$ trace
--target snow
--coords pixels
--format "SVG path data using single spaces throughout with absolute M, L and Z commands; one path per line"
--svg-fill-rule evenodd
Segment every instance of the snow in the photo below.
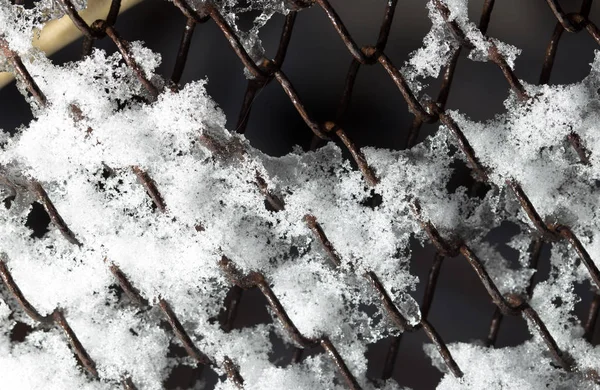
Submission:
M 242 273 L 260 272 L 301 334 L 312 339 L 329 338 L 363 388 L 374 387 L 367 377 L 367 346 L 399 332 L 364 275 L 373 271 L 411 326 L 422 320 L 414 294 L 419 279 L 411 273 L 411 238 L 424 244 L 429 241 L 419 222 L 428 220 L 448 239 L 465 238 L 501 292 L 523 294 L 534 271 L 528 265 L 531 224 L 505 183 L 511 178 L 519 182 L 544 220 L 569 225 L 595 260 L 600 257 L 597 184 L 600 141 L 597 130 L 600 57 L 598 51 L 589 76 L 577 84 L 558 86 L 524 85 L 532 99 L 520 103 L 510 94 L 505 103 L 506 112 L 480 124 L 461 112 L 450 112 L 489 172 L 492 188 L 483 199 L 469 196 L 466 187 L 448 192 L 454 161 L 463 157 L 446 127 L 410 150 L 397 151 L 369 148 L 361 150 L 381 181 L 371 189 L 333 143 L 311 153 L 297 150 L 283 157 L 271 157 L 252 147 L 244 137 L 230 132 L 223 113 L 206 91 L 206 80 L 190 82 L 177 91 L 164 90 L 155 101 L 141 102 L 132 98 L 144 94 L 144 88 L 119 55 L 96 50 L 82 61 L 57 66 L 31 47 L 31 34 L 47 11 L 43 3 L 29 11 L 0 0 L 0 34 L 18 54 L 48 100 L 47 107 L 34 107 L 34 121 L 3 138 L 0 159 L 5 194 L 17 195 L 10 208 L 0 207 L 0 236 L 3 258 L 22 293 L 43 316 L 60 307 L 81 342 L 96 363 L 100 380 L 88 381 L 58 329 L 34 329 L 22 343 L 9 340 L 16 320 L 38 326 L 20 312 L 14 299 L 0 300 L 0 374 L 4 383 L 16 384 L 28 377 L 26 388 L 113 388 L 127 375 L 141 389 L 160 389 L 178 359 L 168 355 L 169 345 L 180 341 L 160 327 L 163 318 L 156 304 L 161 300 L 168 302 L 195 344 L 213 363 L 220 376 L 218 388 L 232 388 L 222 365 L 227 356 L 238 366 L 247 388 L 345 388 L 329 355 L 320 352 L 292 365 L 274 363 L 272 338 L 277 338 L 290 348 L 295 344 L 271 309 L 274 322 L 224 332 L 216 321 L 231 283 L 218 263 L 226 255 Z M 459 380 L 446 373 L 439 388 L 591 388 L 589 371 L 598 365 L 598 351 L 582 339 L 582 328 L 574 319 L 575 287 L 590 277 L 565 243 L 553 244 L 550 277 L 536 286 L 530 301 L 561 348 L 574 358 L 577 368 L 569 374 L 551 365 L 545 345 L 531 324 L 532 338 L 519 346 L 493 349 L 473 343 L 450 343 L 450 350 L 466 376 Z M 458 46 L 433 2 L 427 4 L 433 27 L 401 70 L 417 93 L 439 73 Z M 82 246 L 70 245 L 53 224 L 43 238 L 33 238 L 25 223 L 35 197 L 26 189 L 31 180 L 39 181 Z M 287 1 L 251 1 L 243 8 L 235 0 L 216 3 L 232 25 L 240 12 L 262 11 L 249 32 L 233 29 L 256 62 L 264 53 L 257 33 L 275 12 L 288 13 Z M 519 51 L 510 44 L 485 38 L 467 17 L 467 1 L 449 0 L 450 15 L 474 46 L 469 58 L 488 61 L 488 48 L 494 44 L 512 66 Z M 485 237 L 504 221 L 515 222 L 521 231 L 507 244 L 521 254 L 516 268 Z M 110 265 L 118 266 L 152 308 L 140 309 L 115 292 Z M 136 41 L 129 48 L 146 77 L 161 86 L 164 82 L 155 72 L 162 58 Z M 167 205 L 164 213 L 155 209 L 132 166 L 149 174 Z M 332 263 L 323 245 L 306 224 L 305 215 L 315 217 L 340 259 L 339 267 Z M 589 166 L 581 163 L 566 138 L 575 131 L 591 154 Z M 258 177 L 286 205 L 281 211 L 268 210 Z M 442 366 L 432 346 L 427 346 L 435 364 Z M 382 389 L 399 388 L 389 380 Z M 382 200 L 370 207 L 369 199 Z
M 438 385 L 438 389 L 449 390 L 456 390 L 468 388 L 477 389 L 498 389 L 539 390 L 551 388 L 556 389 L 596 389 L 597 385 L 587 377 L 590 373 L 582 372 L 577 372 L 567 375 L 552 366 L 551 358 L 545 354 L 539 344 L 529 341 L 515 347 L 495 349 L 482 347 L 466 343 L 456 343 L 452 345 L 451 350 L 456 357 L 459 365 L 465 368 L 465 377 L 459 381 L 447 374 Z

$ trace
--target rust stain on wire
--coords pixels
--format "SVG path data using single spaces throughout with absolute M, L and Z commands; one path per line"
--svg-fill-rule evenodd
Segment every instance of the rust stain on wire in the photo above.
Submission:
M 423 328 L 426 334 L 436 347 L 449 370 L 457 377 L 462 377 L 463 373 L 452 356 L 446 345 L 433 326 L 422 316 L 418 326 L 412 326 L 403 315 L 395 304 L 376 274 L 371 271 L 367 271 L 364 275 L 376 292 L 379 297 L 386 312 L 392 321 L 401 332 L 412 331 Z M 308 214 L 305 218 L 306 223 L 326 250 L 334 266 L 338 267 L 342 264 L 338 254 L 314 216 Z M 436 274 L 434 281 L 438 278 Z
M 39 200 L 45 208 L 51 220 L 65 238 L 71 243 L 80 246 L 82 245 L 80 241 L 75 237 L 75 235 L 68 226 L 58 212 L 56 208 L 46 192 L 39 182 L 34 181 L 31 185 L 32 191 L 35 193 Z
M 485 341 L 485 345 L 489 347 L 495 345 L 498 335 L 503 316 L 501 309 L 496 307 L 491 321 L 487 339 Z M 534 237 L 530 249 L 529 268 L 537 271 L 543 242 L 539 237 Z M 528 299 L 530 299 L 533 292 L 535 273 L 530 278 L 529 282 L 526 288 L 526 294 Z
M 467 244 L 461 243 L 459 250 L 462 255 L 469 263 L 475 272 L 491 298 L 493 302 L 500 310 L 502 314 L 515 316 L 520 315 L 532 322 L 537 331 L 546 344 L 556 364 L 569 372 L 574 364 L 571 358 L 565 356 L 543 322 L 539 317 L 536 311 L 521 297 L 514 294 L 510 294 L 503 296 L 483 266 L 482 262 Z
M 240 389 L 242 389 L 245 387 L 243 385 L 244 381 L 240 374 L 237 366 L 232 362 L 230 358 L 226 356 L 223 364 L 226 372 L 231 381 Z
M 266 280 L 263 274 L 254 271 L 245 276 L 241 274 L 236 265 L 227 256 L 222 256 L 219 265 L 231 282 L 231 283 L 244 289 L 248 289 L 258 287 L 267 300 L 271 308 L 291 339 L 301 348 L 313 348 L 320 345 L 330 356 L 350 389 L 360 389 L 360 386 L 335 347 L 327 337 L 323 337 L 316 339 L 312 339 L 303 335 L 290 318 L 286 311 Z
M 138 166 L 133 166 L 131 169 L 138 178 L 143 186 L 146 190 L 149 196 L 157 207 L 159 211 L 164 212 L 166 211 L 166 205 L 162 196 L 158 190 L 154 181 L 145 170 L 142 169 Z
M 0 276 L 4 284 L 12 294 L 25 313 L 35 321 L 45 325 L 53 325 L 62 330 L 75 355 L 76 359 L 93 378 L 98 378 L 98 373 L 95 367 L 95 363 L 89 355 L 70 326 L 61 310 L 56 308 L 52 314 L 47 316 L 42 316 L 29 302 L 24 296 L 17 284 L 15 282 L 4 260 L 0 260 Z

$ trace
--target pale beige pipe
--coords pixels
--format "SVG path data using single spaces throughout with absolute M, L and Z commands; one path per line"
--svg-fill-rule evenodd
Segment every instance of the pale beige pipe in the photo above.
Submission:
M 80 30 L 75 26 L 66 14 L 62 18 L 48 22 L 43 28 L 39 34 L 34 34 L 33 46 L 42 50 L 48 57 L 67 45 L 73 42 L 82 36 Z M 106 18 L 110 8 L 111 0 L 88 0 L 88 7 L 79 13 L 86 23 L 90 24 L 96 20 Z M 14 74 L 7 72 L 0 72 L 0 88 L 4 87 L 14 79 Z M 121 0 L 120 13 L 125 11 L 143 0 Z

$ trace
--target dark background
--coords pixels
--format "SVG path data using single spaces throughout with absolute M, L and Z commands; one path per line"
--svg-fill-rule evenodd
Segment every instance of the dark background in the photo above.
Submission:
M 283 68 L 311 115 L 318 121 L 333 120 L 351 57 L 321 9 L 315 7 L 302 11 L 298 16 L 290 47 Z M 412 118 L 400 93 L 380 66 L 361 67 L 350 107 L 344 123 L 349 136 L 359 145 L 403 149 Z M 494 307 L 481 284 L 464 259 L 456 258 L 445 261 L 433 306 L 429 318 L 446 342 L 480 340 L 485 339 Z M 226 113 L 229 129 L 234 129 L 246 86 L 242 65 L 215 24 L 209 22 L 196 27 L 182 83 L 208 77 L 207 91 Z M 503 0 L 496 2 L 487 34 L 524 50 L 516 62 L 516 75 L 527 83 L 538 83 L 546 48 L 557 21 L 544 0 Z M 280 87 L 273 82 L 261 91 L 254 103 L 246 134 L 254 146 L 272 155 L 283 155 L 295 145 L 309 148 L 312 134 Z M 116 28 L 128 41 L 143 40 L 149 48 L 162 54 L 163 60 L 158 73 L 170 77 L 186 19 L 169 1 L 146 0 L 119 17 Z M 459 61 L 447 108 L 460 110 L 476 120 L 483 120 L 503 111 L 502 103 L 508 93 L 508 86 L 499 69 L 493 64 L 468 61 L 464 56 Z M 418 49 L 430 27 L 425 0 L 401 0 L 398 6 L 386 53 L 398 67 L 412 51 Z M 422 331 L 404 336 L 393 376 L 399 384 L 417 389 L 433 388 L 441 376 L 422 351 L 422 345 L 428 341 Z M 588 74 L 597 44 L 584 31 L 579 34 L 563 34 L 551 79 L 552 84 L 577 82 Z M 386 0 L 330 0 L 359 46 L 373 43 L 377 38 Z M 0 128 L 10 131 L 32 119 L 29 107 L 12 83 L 0 91 Z M 258 292 L 247 292 L 243 299 L 236 327 L 272 321 Z M 497 347 L 515 345 L 530 337 L 522 318 L 505 318 L 499 336 Z M 274 56 L 285 17 L 277 14 L 262 30 L 262 37 L 268 56 Z M 434 255 L 433 249 L 414 247 L 411 271 L 425 281 Z M 381 372 L 390 340 L 384 340 L 370 349 L 370 376 L 377 378 Z M 518 255 L 503 244 L 519 230 L 507 224 L 491 233 L 490 238 L 514 261 Z M 78 60 L 82 45 L 80 40 L 52 56 L 57 63 Z M 577 288 L 584 301 L 577 306 L 579 317 L 583 318 L 590 299 L 589 285 Z M 190 383 L 195 373 L 180 369 L 169 385 Z M 543 279 L 548 272 L 549 246 L 545 244 L 538 278 Z M 469 8 L 471 20 L 478 22 L 483 0 L 471 1 Z M 566 12 L 577 11 L 580 1 L 562 1 Z M 115 49 L 113 43 L 105 39 L 96 45 L 112 53 Z M 590 20 L 600 20 L 600 6 L 596 3 L 590 16 Z M 435 80 L 426 92 L 435 97 L 440 83 Z M 425 126 L 421 138 L 437 129 L 437 125 Z M 424 285 L 422 281 L 414 297 L 421 300 Z M 242 18 L 241 25 L 250 26 L 250 19 Z

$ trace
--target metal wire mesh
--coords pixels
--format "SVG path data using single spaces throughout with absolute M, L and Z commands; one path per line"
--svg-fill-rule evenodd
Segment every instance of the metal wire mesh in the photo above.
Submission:
M 489 169 L 482 165 L 467 138 L 445 109 L 461 51 L 473 49 L 473 45 L 457 23 L 449 18 L 451 12 L 441 0 L 433 1 L 460 46 L 453 54 L 443 73 L 442 85 L 436 100 L 419 101 L 399 70 L 385 53 L 398 0 L 387 1 L 376 44 L 359 47 L 328 0 L 289 0 L 294 9 L 287 15 L 276 54 L 272 59 L 264 58 L 258 65 L 246 51 L 231 27 L 215 6 L 208 2 L 197 11 L 183 0 L 173 0 L 174 4 L 187 19 L 174 68 L 166 88 L 177 91 L 187 59 L 193 33 L 198 26 L 213 21 L 226 37 L 231 48 L 253 78 L 249 80 L 236 128 L 239 133 L 244 133 L 251 118 L 251 109 L 259 91 L 273 81 L 281 87 L 314 136 L 313 147 L 318 147 L 320 140 L 336 139 L 346 147 L 368 185 L 377 186 L 378 178 L 359 148 L 350 138 L 342 125 L 349 106 L 359 69 L 364 66 L 381 66 L 398 89 L 414 117 L 406 138 L 406 147 L 414 147 L 422 124 L 439 122 L 450 130 L 480 183 L 488 182 Z M 422 329 L 437 349 L 450 372 L 457 377 L 464 375 L 442 338 L 444 329 L 429 322 L 428 318 L 442 264 L 446 258 L 462 257 L 468 262 L 496 306 L 485 342 L 487 346 L 495 345 L 503 316 L 520 316 L 530 321 L 543 340 L 556 365 L 569 372 L 574 365 L 573 359 L 561 350 L 537 313 L 527 302 L 533 290 L 533 276 L 526 289 L 526 296 L 502 295 L 477 256 L 462 237 L 442 237 L 433 224 L 421 217 L 419 199 L 415 198 L 412 210 L 437 251 L 433 261 L 421 305 L 421 321 L 413 327 L 393 302 L 374 272 L 368 272 L 364 276 L 380 298 L 382 306 L 394 323 L 403 333 L 391 342 L 380 379 L 390 379 L 403 336 Z M 352 57 L 346 78 L 346 83 L 333 121 L 317 122 L 282 69 L 299 10 L 308 7 L 317 8 L 325 14 Z M 328 337 L 313 339 L 302 334 L 290 318 L 263 274 L 256 272 L 245 275 L 241 274 L 232 260 L 224 256 L 219 263 L 231 281 L 232 287 L 225 306 L 223 328 L 226 332 L 232 328 L 242 291 L 256 288 L 260 290 L 287 333 L 298 346 L 292 358 L 293 362 L 301 361 L 304 349 L 322 348 L 331 358 L 348 387 L 356 390 L 361 387 Z M 517 181 L 509 180 L 507 184 L 537 230 L 532 236 L 529 267 L 537 269 L 543 244 L 565 240 L 587 268 L 595 287 L 600 287 L 600 272 L 577 237 L 568 226 L 545 223 Z M 70 0 L 57 0 L 84 36 L 83 56 L 89 54 L 96 40 L 109 38 L 152 98 L 162 93 L 143 73 L 130 51 L 128 42 L 120 36 L 114 26 L 119 13 L 120 0 L 113 0 L 107 17 L 88 26 L 78 14 Z M 543 84 L 549 81 L 559 43 L 565 32 L 574 34 L 585 31 L 600 45 L 600 32 L 594 23 L 588 19 L 593 0 L 582 0 L 579 12 L 565 13 L 557 0 L 546 0 L 557 21 L 547 48 L 539 83 Z M 57 308 L 52 315 L 42 317 L 21 292 L 4 261 L 0 261 L 0 276 L 7 288 L 25 312 L 34 320 L 46 326 L 56 326 L 62 330 L 76 357 L 92 378 L 98 376 L 93 358 L 79 341 L 61 310 Z M 172 331 L 181 342 L 189 356 L 200 365 L 210 366 L 216 364 L 195 345 L 169 303 L 163 299 L 157 303 Z M 43 107 L 47 99 L 17 55 L 0 36 L 0 50 L 13 66 L 18 77 L 36 101 Z M 70 230 L 40 183 L 34 180 L 25 184 L 43 205 L 51 220 L 70 243 L 81 245 L 74 232 Z M 518 78 L 492 40 L 488 40 L 490 60 L 502 73 L 508 84 L 520 100 L 530 99 Z M 305 222 L 329 256 L 333 267 L 340 266 L 341 260 L 326 232 L 313 215 L 305 215 Z M 166 212 L 165 202 L 150 175 L 139 167 L 133 165 L 132 169 L 159 212 Z M 121 288 L 141 308 L 150 304 L 137 291 L 132 280 L 113 264 L 107 264 Z M 600 296 L 594 294 L 584 326 L 586 339 L 592 339 L 600 306 Z M 256 184 L 272 208 L 278 210 L 285 208 L 285 201 L 272 193 L 263 178 L 256 176 Z M 573 131 L 567 138 L 583 164 L 589 164 L 589 153 L 579 135 Z M 225 359 L 223 366 L 231 381 L 242 389 L 244 382 L 236 367 L 234 355 Z M 495 0 L 485 0 L 479 23 L 480 29 L 485 35 L 492 15 Z M 219 156 L 236 151 L 226 150 L 209 138 L 203 137 L 202 142 Z M 135 389 L 135 377 L 122 380 L 126 389 Z M 72 105 L 74 117 L 80 116 L 80 110 Z

